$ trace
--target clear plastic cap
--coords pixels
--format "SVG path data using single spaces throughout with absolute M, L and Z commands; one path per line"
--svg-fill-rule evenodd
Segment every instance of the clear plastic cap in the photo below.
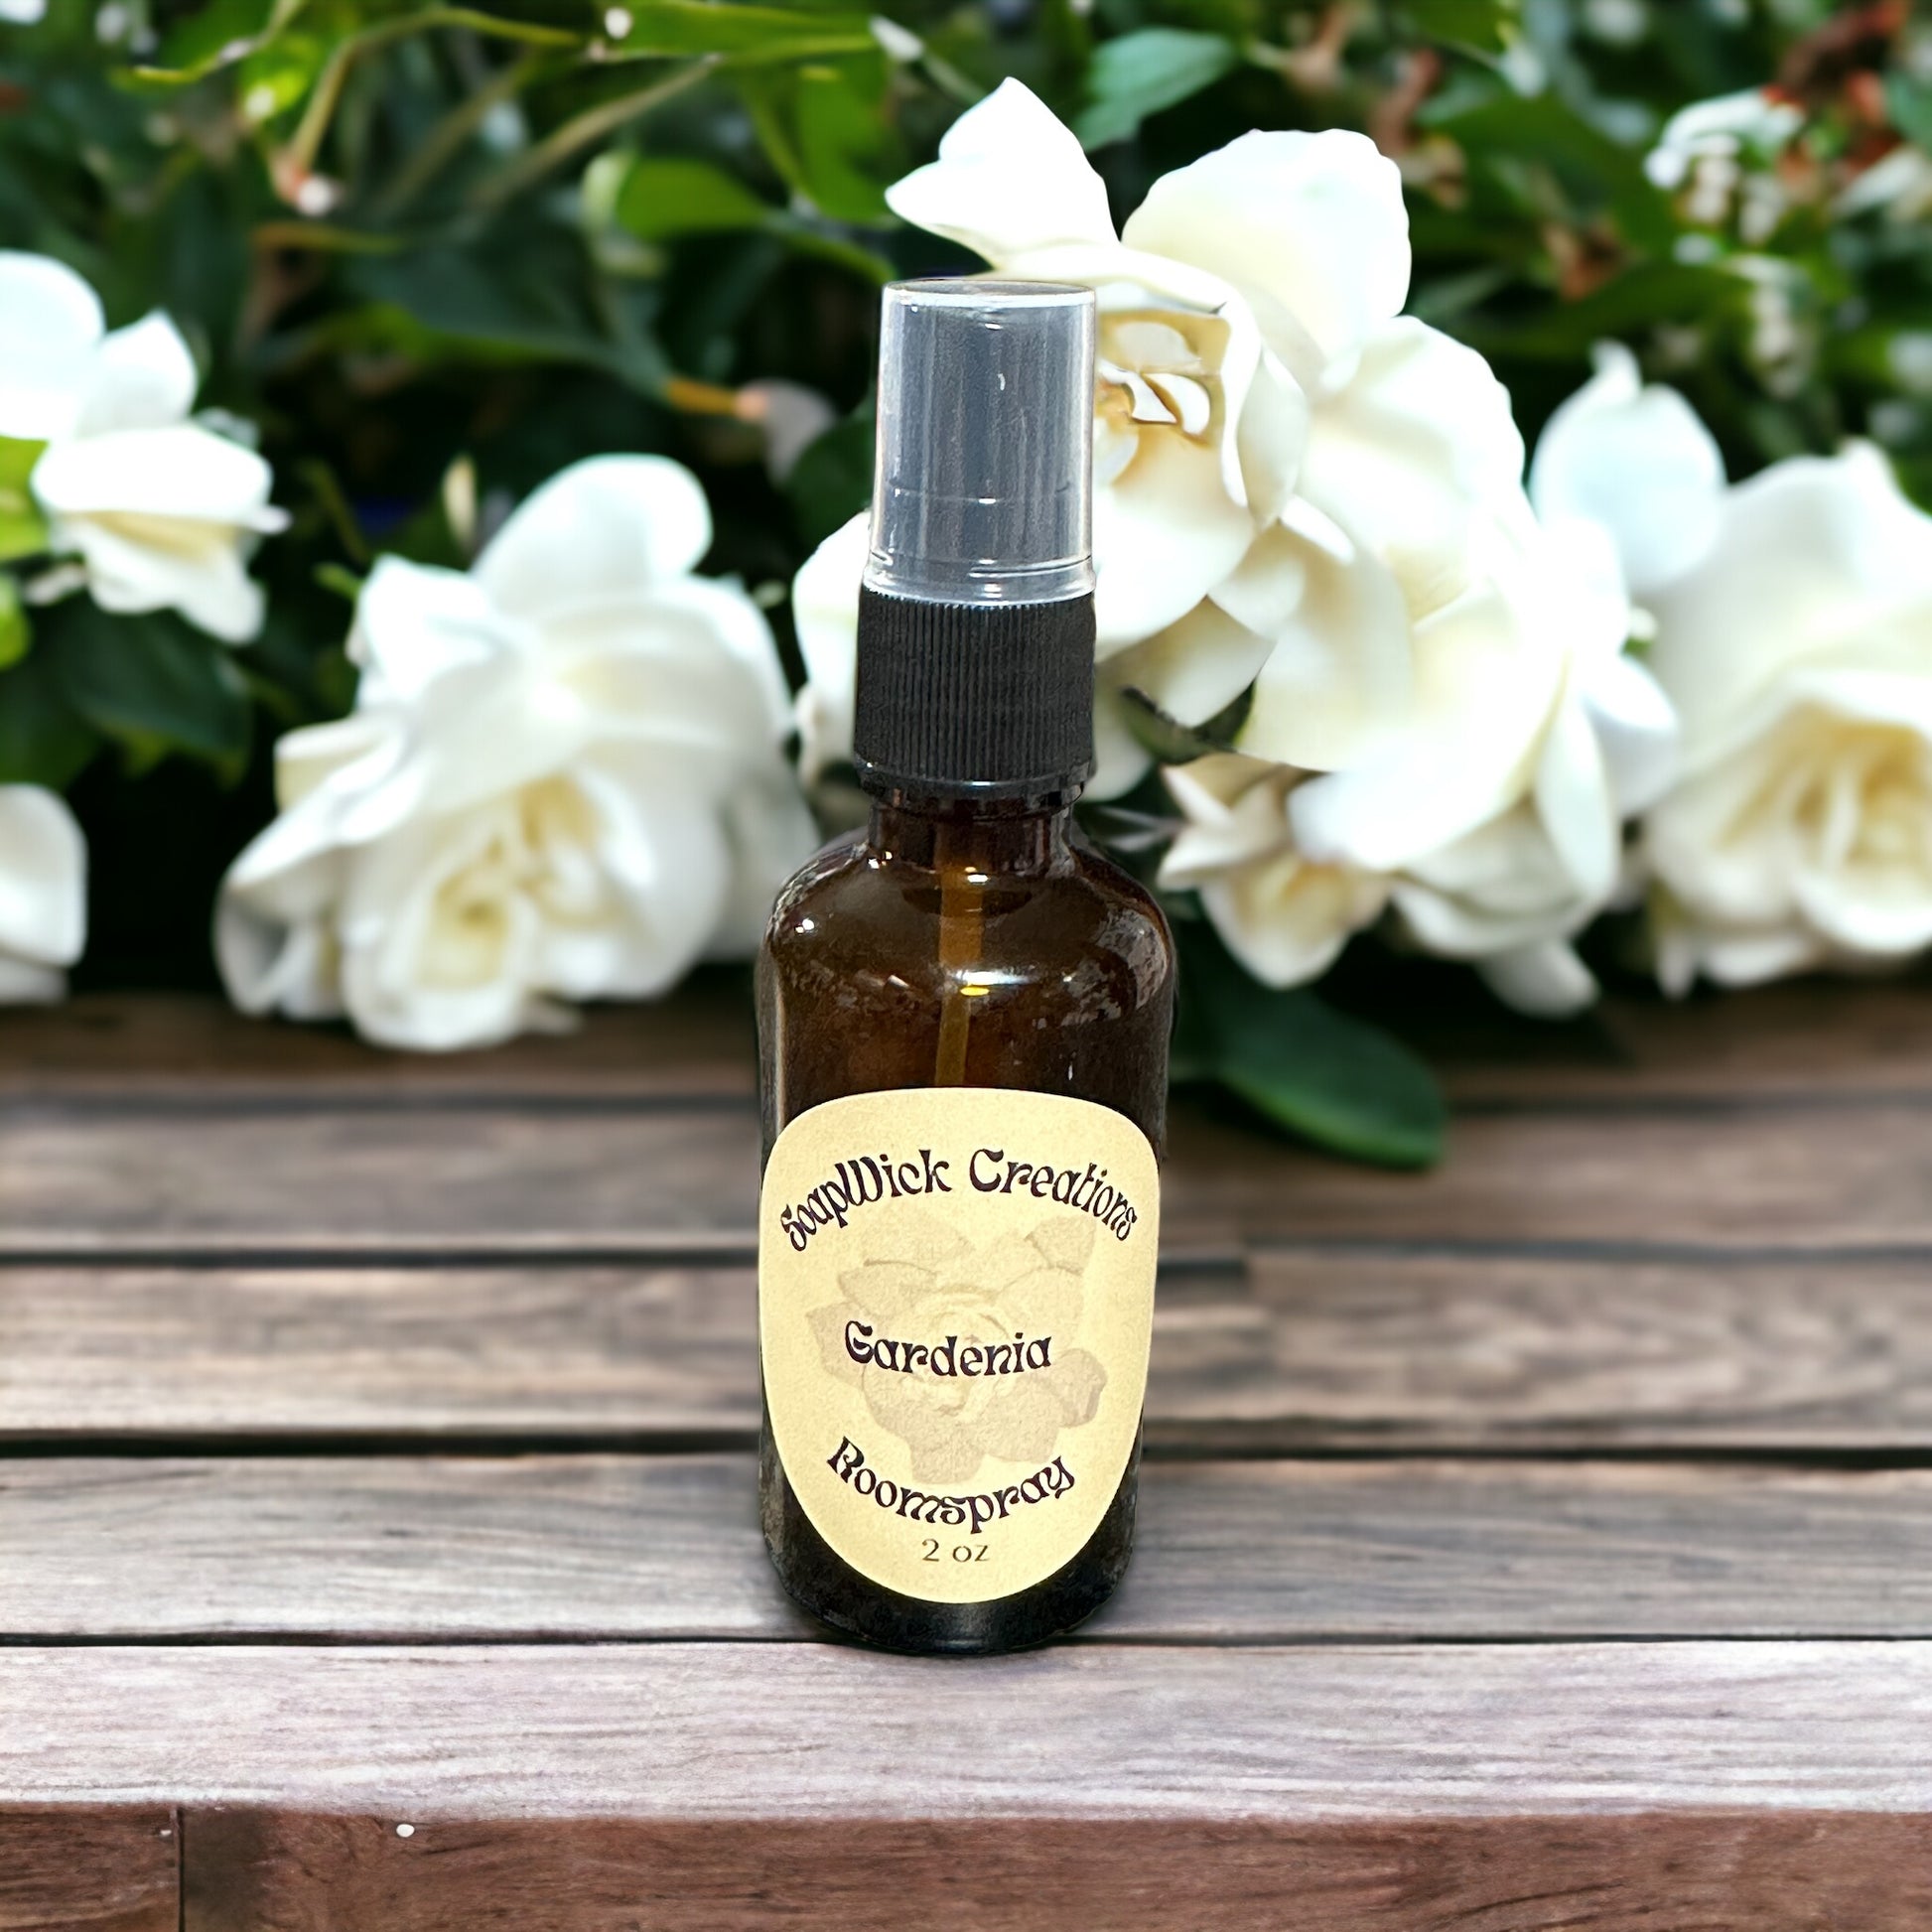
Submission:
M 1096 299 L 1090 289 L 1045 283 L 935 279 L 892 284 L 884 294 L 875 484 L 868 586 L 893 596 L 944 603 L 1045 603 L 1091 593 L 1091 453 Z

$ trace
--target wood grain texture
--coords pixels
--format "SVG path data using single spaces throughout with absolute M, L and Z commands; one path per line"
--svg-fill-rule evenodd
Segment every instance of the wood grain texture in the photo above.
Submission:
M 0 1010 L 0 1059 L 13 1095 L 289 1093 L 306 1097 L 388 1092 L 414 1096 L 752 1094 L 755 1083 L 751 1004 L 743 976 L 702 974 L 660 1005 L 592 1008 L 575 1034 L 525 1038 L 500 1048 L 450 1055 L 400 1055 L 365 1046 L 342 1027 L 291 1026 L 246 1019 L 210 996 L 85 994 L 55 1010 Z M 1427 972 L 1380 1004 L 1437 1068 L 1453 1098 L 1474 1106 L 1542 1100 L 1565 1108 L 1647 1099 L 1813 1103 L 1871 1094 L 1932 1094 L 1932 971 L 1856 986 L 1820 977 L 1672 1003 L 1636 987 L 1616 990 L 1578 1022 L 1529 1026 L 1451 970 Z
M 109 1104 L 127 1099 L 206 1099 L 228 1096 L 328 1099 L 469 1100 L 481 1096 L 588 1096 L 640 1099 L 756 1092 L 755 1032 L 748 974 L 702 971 L 661 1004 L 591 1008 L 578 1030 L 526 1036 L 500 1047 L 447 1054 L 394 1052 L 368 1045 L 343 1026 L 298 1025 L 246 1018 L 213 996 L 160 993 L 79 995 L 53 1009 L 0 1008 L 0 1090 L 13 1099 L 49 1098 Z
M 180 1821 L 173 1807 L 148 1805 L 109 1811 L 13 1807 L 0 1809 L 0 1932 L 178 1932 L 180 1917 Z
M 1399 1828 L 1242 1823 L 864 1822 L 841 1832 L 795 1823 L 423 1824 L 402 1839 L 390 1820 L 204 1810 L 188 1816 L 184 1932 L 740 1932 L 776 1923 L 831 1932 L 1540 1932 L 1587 1926 L 1593 1932 L 1916 1932 L 1932 1921 L 1932 1835 L 1922 1820 L 1840 1814 L 1416 1821 Z
M 76 1648 L 0 1650 L 0 1803 L 239 1805 L 423 1821 L 579 1816 L 669 1820 L 814 1818 L 845 1834 L 857 1820 L 1015 1817 L 1312 1821 L 1747 1810 L 1932 1812 L 1932 1645 L 1912 1642 L 1245 1648 L 1079 1645 L 978 1662 L 891 1657 L 828 1644 L 766 1645 L 754 1654 L 733 1643 L 384 1648 Z
M 494 1639 L 811 1639 L 817 1634 L 779 1590 L 757 1530 L 755 1461 L 748 1455 L 47 1460 L 0 1464 L 0 1634 L 11 1639 L 305 1638 L 414 1642 Z M 1293 1640 L 1716 1636 L 1932 1636 L 1932 1471 L 1817 1472 L 1728 1467 L 1396 1461 L 1357 1463 L 1150 1464 L 1143 1473 L 1137 1558 L 1119 1594 L 1087 1627 L 1082 1640 L 1277 1642 Z
M 1675 1260 L 1259 1249 L 1244 1267 L 1170 1268 L 1158 1292 L 1148 1436 L 1157 1450 L 1549 1449 L 1919 1450 L 1932 1444 L 1932 1265 L 1908 1257 Z M 516 1266 L 493 1267 L 0 1268 L 0 1441 L 357 1437 L 622 1445 L 691 1438 L 749 1443 L 757 1421 L 755 1287 L 751 1268 Z
M 550 1435 L 569 1437 L 731 1431 L 748 1439 L 757 1422 L 755 1280 L 751 1268 L 508 1268 L 0 1270 L 0 1434 L 17 1442 L 72 1435 Z
M 168 1249 L 429 1251 L 749 1248 L 754 1233 L 759 1157 L 756 1114 L 738 1100 L 649 1107 L 562 1100 L 553 1105 L 281 1104 L 90 1109 L 20 1101 L 0 1115 L 0 1253 L 144 1254 Z M 1167 1250 L 1232 1253 L 1251 1240 L 1607 1245 L 1632 1254 L 1689 1243 L 1717 1250 L 1932 1249 L 1932 1108 L 1891 1099 L 1824 1115 L 1809 1110 L 1526 1112 L 1483 1113 L 1456 1123 L 1448 1165 L 1424 1176 L 1381 1173 L 1295 1151 L 1191 1107 L 1177 1107 L 1164 1187 L 1162 1232 Z
M 599 1243 L 648 1251 L 722 1245 L 743 1251 L 753 1238 L 759 1164 L 757 1116 L 746 1101 L 652 1109 L 489 1104 L 454 1108 L 363 1101 L 231 1103 L 188 1111 L 127 1105 L 96 1111 L 19 1102 L 0 1117 L 0 1253 L 45 1249 L 81 1253 L 210 1246 L 286 1250 L 562 1249 Z

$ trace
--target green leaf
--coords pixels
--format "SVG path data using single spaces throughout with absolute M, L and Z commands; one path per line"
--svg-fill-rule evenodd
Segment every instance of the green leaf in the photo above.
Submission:
M 1472 162 L 1492 171 L 1529 161 L 1550 170 L 1584 212 L 1602 207 L 1611 214 L 1627 240 L 1650 253 L 1667 256 L 1678 230 L 1670 200 L 1645 176 L 1641 156 L 1585 121 L 1569 104 L 1552 92 L 1534 96 L 1499 94 L 1475 104 L 1424 110 L 1418 118 L 1424 124 L 1451 136 Z
M 302 10 L 308 0 L 213 0 L 182 17 L 169 29 L 151 65 L 139 70 L 143 78 L 180 83 L 194 80 L 246 58 L 268 45 Z
M 1915 77 L 1903 71 L 1893 71 L 1885 78 L 1884 89 L 1888 113 L 1894 127 L 1899 133 L 1922 149 L 1932 152 L 1932 79 Z
M 877 49 L 868 16 L 860 13 L 802 13 L 764 6 L 709 4 L 709 0 L 644 0 L 627 8 L 632 23 L 620 45 L 626 55 L 674 58 L 718 53 L 740 62 L 783 62 Z
M 882 111 L 888 67 L 882 56 L 867 60 L 799 69 L 794 109 L 796 141 L 805 194 L 819 210 L 836 221 L 882 224 L 891 218 L 884 191 L 900 171 Z
M 245 686 L 225 647 L 166 614 L 113 616 L 86 605 L 68 608 L 53 656 L 62 691 L 72 709 L 96 731 L 144 753 L 155 749 L 178 750 L 219 764 L 233 764 L 247 756 L 252 716 Z
M 805 449 L 784 482 L 802 539 L 814 547 L 867 505 L 872 489 L 876 411 L 870 397 L 856 412 L 823 432 Z
M 1493 55 L 1504 52 L 1520 27 L 1521 0 L 1403 0 L 1400 11 L 1415 32 L 1426 38 Z
M 884 189 L 905 171 L 905 160 L 887 102 L 891 66 L 876 47 L 867 55 L 791 69 L 764 67 L 735 73 L 735 83 L 769 163 L 792 190 L 833 220 L 883 225 L 891 219 Z
M 1583 361 L 1596 342 L 1612 337 L 1628 339 L 1661 324 L 1686 327 L 1747 321 L 1749 284 L 1722 268 L 1666 262 L 1639 262 L 1585 298 L 1528 312 L 1523 320 L 1492 321 L 1464 315 L 1454 330 L 1460 341 L 1492 357 L 1510 355 L 1562 361 Z
M 25 657 L 31 644 L 32 632 L 17 583 L 11 575 L 0 571 L 0 671 L 10 667 Z
M 0 563 L 43 552 L 48 546 L 50 529 L 31 492 L 29 478 L 45 447 L 45 443 L 0 437 Z
M 99 739 L 68 702 L 50 663 L 50 652 L 43 646 L 0 673 L 0 782 L 34 783 L 64 792 L 99 750 Z
M 600 369 L 644 390 L 658 387 L 668 370 L 649 341 L 615 341 L 605 335 L 583 299 L 574 253 L 547 245 L 555 236 L 525 236 L 519 251 L 500 243 L 489 253 L 449 246 L 423 246 L 398 256 L 351 257 L 344 280 L 370 299 L 361 309 L 341 310 L 318 326 L 312 339 L 345 348 L 381 346 L 428 362 L 461 360 L 485 363 L 564 362 Z
M 632 234 L 648 242 L 686 234 L 762 228 L 775 210 L 740 182 L 707 162 L 693 159 L 640 158 L 628 164 L 613 201 L 613 213 Z
M 1089 104 L 1075 119 L 1074 128 L 1084 147 L 1093 148 L 1132 137 L 1147 116 L 1184 101 L 1230 72 L 1240 62 L 1239 50 L 1224 37 L 1173 27 L 1147 27 L 1108 42 L 1098 49 L 1088 69 Z
M 1182 927 L 1181 1026 L 1176 1035 L 1184 1072 L 1214 1081 L 1274 1124 L 1344 1155 L 1391 1168 L 1431 1166 L 1442 1158 L 1447 1110 L 1425 1063 L 1389 1035 L 1328 1005 L 1309 990 L 1272 991 L 1259 985 L 1233 960 L 1203 921 Z

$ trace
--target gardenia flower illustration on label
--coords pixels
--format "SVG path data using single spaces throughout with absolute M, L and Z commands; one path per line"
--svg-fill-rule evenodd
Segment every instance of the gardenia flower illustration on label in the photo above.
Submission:
M 1083 1275 L 1095 1241 L 1093 1221 L 1063 1214 L 1042 1222 L 1025 1239 L 1003 1240 L 980 1251 L 932 1217 L 874 1239 L 861 1266 L 840 1273 L 843 1299 L 814 1311 L 810 1318 L 827 1373 L 861 1389 L 874 1421 L 907 1446 L 915 1478 L 941 1484 L 973 1479 L 986 1457 L 1038 1464 L 1053 1457 L 1060 1433 L 1092 1421 L 1108 1378 L 1099 1359 L 1076 1344 L 1084 1297 Z M 998 1373 L 957 1373 L 959 1351 L 973 1351 L 974 1366 L 990 1345 L 1013 1357 Z M 938 1347 L 948 1371 L 934 1372 L 928 1359 Z
M 85 930 L 85 844 L 69 806 L 55 793 L 34 784 L 0 784 L 0 1004 L 58 1000 L 65 990 L 64 972 L 81 953 Z
M 740 586 L 690 575 L 712 538 L 703 489 L 683 467 L 660 457 L 602 457 L 563 471 L 512 514 L 470 574 L 382 558 L 363 589 L 348 649 L 363 673 L 352 715 L 288 735 L 277 749 L 281 814 L 238 859 L 224 884 L 217 918 L 217 955 L 232 998 L 245 1010 L 320 1019 L 345 1012 L 365 1035 L 384 1044 L 437 1049 L 486 1044 L 566 1017 L 558 1001 L 658 995 L 703 955 L 748 951 L 778 884 L 812 849 L 814 830 L 782 754 L 787 693 L 766 621 Z
M 1653 904 L 1659 978 L 1683 992 L 1700 973 L 1725 984 L 1746 984 L 1815 966 L 1894 963 L 1932 944 L 1932 520 L 1908 501 L 1879 452 L 1857 444 L 1835 458 L 1791 458 L 1730 488 L 1714 442 L 1676 392 L 1642 385 L 1628 352 L 1609 351 L 1593 381 L 1553 418 L 1538 455 L 1538 476 L 1603 523 L 1649 609 L 1655 633 L 1648 661 L 1683 718 L 1682 775 L 1648 813 L 1642 846 L 1656 884 Z M 1594 477 L 1587 502 L 1571 494 L 1574 478 Z
M 96 294 L 74 271 L 45 256 L 0 251 L 0 436 L 47 445 L 29 476 L 32 492 L 49 519 L 52 548 L 78 556 L 90 594 L 105 611 L 131 613 L 171 609 L 223 641 L 242 642 L 258 634 L 264 616 L 263 592 L 246 574 L 245 558 L 260 535 L 285 528 L 287 515 L 269 504 L 272 473 L 257 453 L 190 417 L 198 379 L 188 346 L 174 323 L 160 313 L 108 334 Z

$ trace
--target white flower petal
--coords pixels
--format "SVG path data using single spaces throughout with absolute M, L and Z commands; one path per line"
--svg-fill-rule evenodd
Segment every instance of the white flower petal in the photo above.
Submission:
M 507 615 L 541 626 L 578 605 L 612 602 L 688 575 L 711 545 L 712 523 L 703 488 L 685 467 L 663 457 L 615 455 L 586 459 L 560 472 L 517 508 L 485 550 L 473 573 L 482 592 Z
M 1095 770 L 1086 787 L 1086 796 L 1096 800 L 1115 799 L 1132 789 L 1154 767 L 1155 759 L 1132 728 L 1125 702 L 1104 675 L 1096 681 L 1094 716 Z
M 1833 459 L 1797 458 L 1780 463 L 1727 492 L 1717 542 L 1696 568 L 1651 599 L 1659 632 L 1647 659 L 1683 722 L 1687 769 L 1695 770 L 1751 728 L 1760 702 L 1793 666 L 1850 650 L 1864 660 L 1924 669 L 1924 625 L 1932 612 L 1932 518 L 1905 499 L 1882 457 L 1862 444 Z
M 1113 688 L 1138 690 L 1166 715 L 1183 725 L 1198 726 L 1218 715 L 1246 690 L 1273 648 L 1271 640 L 1252 632 L 1212 603 L 1204 602 L 1165 630 L 1106 661 L 1105 674 Z
M 33 491 L 51 515 L 111 515 L 212 525 L 225 532 L 279 530 L 287 519 L 267 503 L 273 475 L 260 456 L 198 425 L 180 423 L 171 427 L 125 429 L 53 444 L 36 465 L 32 478 Z
M 0 954 L 0 1005 L 42 1005 L 56 1003 L 65 997 L 67 986 L 66 975 L 60 969 L 48 967 Z
M 1331 130 L 1320 133 L 1254 132 L 1157 181 L 1122 232 L 1128 246 L 1202 266 L 1242 290 L 1256 311 L 1266 341 L 1307 385 L 1316 380 L 1323 365 L 1352 353 L 1375 326 L 1398 314 L 1406 297 L 1410 268 L 1407 216 L 1397 169 L 1362 135 Z
M 1237 444 L 1246 500 L 1257 525 L 1264 528 L 1285 514 L 1295 493 L 1310 432 L 1310 407 L 1305 393 L 1278 357 L 1268 350 L 1262 354 L 1240 412 L 1237 427 Z
M 1501 815 L 1522 799 L 1531 784 L 1540 739 L 1561 692 L 1566 668 L 1562 655 L 1538 635 L 1502 589 L 1486 584 L 1415 626 L 1415 698 L 1409 717 L 1364 764 L 1323 774 L 1298 790 L 1291 802 L 1299 840 L 1313 855 L 1377 870 L 1399 870 Z
M 853 725 L 859 601 L 870 543 L 870 511 L 861 511 L 826 539 L 798 571 L 792 586 L 792 615 L 808 681 L 798 699 L 797 720 L 801 738 L 800 766 L 806 782 L 814 782 L 827 764 L 850 758 Z
M 1536 1018 L 1559 1019 L 1569 1017 L 1593 1004 L 1599 990 L 1593 977 L 1567 941 L 1553 939 L 1499 952 L 1476 962 L 1477 969 L 1494 994 L 1514 1010 Z
M 1520 486 L 1524 451 L 1506 392 L 1482 357 L 1421 322 L 1406 318 L 1380 326 L 1370 338 L 1348 382 L 1314 409 L 1299 486 L 1309 500 L 1336 522 L 1356 545 L 1382 559 L 1395 573 L 1417 618 L 1442 608 L 1469 589 L 1492 523 L 1513 519 L 1527 526 L 1531 515 Z
M 99 345 L 88 392 L 75 429 L 83 438 L 117 430 L 165 428 L 183 423 L 192 409 L 199 380 L 192 355 L 178 327 L 158 311 L 138 323 L 108 335 Z
M 133 614 L 173 608 L 208 633 L 230 643 L 244 643 L 259 633 L 265 613 L 265 597 L 248 575 L 236 540 L 218 526 L 162 517 L 75 516 L 55 519 L 55 537 L 62 547 L 76 550 L 84 563 L 90 596 L 104 611 Z
M 1548 524 L 1571 518 L 1586 519 L 1611 532 L 1631 594 L 1642 599 L 1694 567 L 1716 540 L 1725 480 L 1723 460 L 1715 441 L 1683 397 L 1665 386 L 1643 387 L 1634 357 L 1621 344 L 1605 344 L 1596 350 L 1596 375 L 1556 410 L 1540 438 L 1530 472 L 1530 493 L 1538 514 Z
M 1219 454 L 1210 446 L 1171 433 L 1142 434 L 1134 461 L 1109 489 L 1096 493 L 1093 509 L 1096 627 L 1101 656 L 1152 635 L 1188 614 L 1240 562 L 1254 536 L 1254 521 L 1245 507 L 1224 490 Z
M 889 205 L 907 223 L 960 242 L 998 267 L 1035 250 L 1066 243 L 1112 243 L 1116 238 L 1104 188 L 1071 132 L 1023 83 L 1010 78 L 955 121 L 941 141 L 937 160 L 902 179 L 886 194 Z
M 751 773 L 731 791 L 724 803 L 723 822 L 730 849 L 729 891 L 704 953 L 707 958 L 736 960 L 753 956 L 766 927 L 778 891 L 821 843 L 811 812 L 790 772 L 774 766 L 767 771 Z
M 1168 769 L 1163 777 L 1184 820 L 1163 861 L 1161 884 L 1177 890 L 1198 885 L 1226 870 L 1287 849 L 1293 842 L 1284 802 L 1296 778 L 1282 767 L 1236 754 L 1213 754 Z
M 362 590 L 350 648 L 363 673 L 351 718 L 289 735 L 277 756 L 283 813 L 236 861 L 222 887 L 215 939 L 224 978 L 239 1005 L 306 1016 L 342 1010 L 369 1039 L 419 1050 L 457 1050 L 571 1023 L 564 1000 L 654 996 L 708 951 L 749 946 L 778 881 L 807 856 L 813 827 L 781 754 L 787 700 L 768 625 L 740 586 L 682 574 L 704 542 L 683 471 L 627 460 L 565 472 L 495 559 L 469 575 L 383 558 Z M 534 561 L 546 554 L 555 592 L 537 580 Z M 589 539 L 590 563 L 580 570 L 573 532 Z
M 1377 559 L 1359 552 L 1332 525 L 1299 505 L 1295 523 L 1280 525 L 1255 543 L 1240 568 L 1213 592 L 1215 602 L 1275 643 L 1256 681 L 1255 699 L 1239 738 L 1241 749 L 1255 756 L 1318 771 L 1368 764 L 1409 719 L 1413 696 L 1412 644 L 1408 614 L 1395 576 Z
M 1616 884 L 1619 866 L 1619 823 L 1598 743 L 1584 706 L 1565 702 L 1558 707 L 1550 723 L 1536 771 L 1534 797 L 1545 831 L 1582 903 L 1595 905 L 1606 900 Z
M 348 654 L 364 670 L 360 703 L 417 701 L 439 679 L 459 670 L 483 667 L 518 651 L 517 635 L 475 576 L 388 556 L 378 558 L 358 597 Z
M 1582 695 L 1602 753 L 1604 767 L 1619 818 L 1630 818 L 1648 810 L 1674 783 L 1680 763 L 1679 728 L 1675 710 L 1650 671 L 1634 659 L 1617 654 L 1588 669 Z
M 29 784 L 0 784 L 0 953 L 19 964 L 46 969 L 69 966 L 79 957 L 84 942 L 86 855 L 84 840 L 69 806 L 57 793 Z
M 1318 979 L 1333 963 L 1352 936 L 1377 920 L 1388 899 L 1386 881 L 1347 869 L 1314 865 L 1292 852 L 1285 852 L 1200 887 L 1201 903 L 1232 956 L 1260 983 L 1282 989 Z
M 37 254 L 0 250 L 0 436 L 37 441 L 69 435 L 78 419 L 92 376 L 95 354 L 105 327 L 100 302 L 86 282 L 63 263 Z

